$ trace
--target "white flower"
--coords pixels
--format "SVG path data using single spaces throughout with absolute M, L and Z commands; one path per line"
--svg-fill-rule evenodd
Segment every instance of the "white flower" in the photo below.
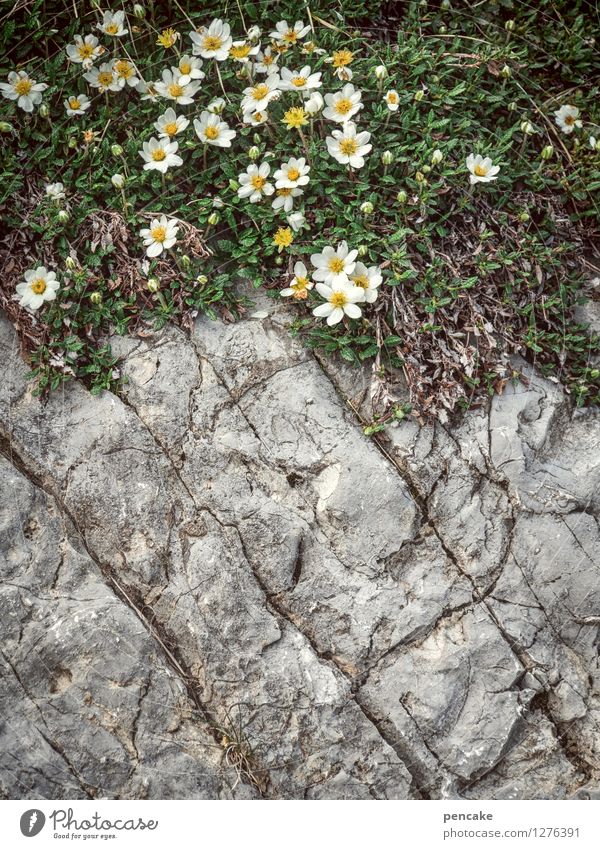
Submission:
M 324 107 L 324 100 L 321 94 L 317 91 L 313 91 L 311 95 L 304 103 L 305 112 L 310 116 L 315 116 Z
M 74 44 L 67 45 L 66 50 L 67 55 L 70 61 L 78 64 L 82 64 L 84 68 L 89 68 L 98 57 L 104 52 L 104 48 L 100 46 L 96 36 L 89 34 L 84 37 L 77 35 L 74 36 Z
M 285 214 L 290 213 L 293 208 L 293 199 L 303 194 L 302 190 L 298 188 L 281 187 L 276 189 L 276 196 L 272 203 L 272 209 L 277 210 L 282 209 Z
M 207 111 L 203 111 L 198 119 L 194 119 L 194 128 L 198 137 L 204 144 L 208 144 L 220 147 L 231 147 L 231 141 L 236 135 L 236 131 L 230 129 L 227 123 L 221 120 L 219 115 L 216 115 Z
M 149 257 L 155 257 L 162 253 L 163 250 L 171 248 L 177 242 L 177 233 L 179 228 L 175 220 L 167 218 L 165 214 L 152 220 L 149 228 L 140 229 L 140 235 L 143 239 L 146 247 L 146 255 Z
M 289 286 L 281 291 L 280 294 L 283 297 L 292 297 L 296 299 L 303 300 L 307 298 L 307 291 L 313 288 L 314 284 L 310 279 L 305 264 L 299 261 L 294 264 L 294 276 Z
M 224 98 L 217 98 L 211 101 L 207 107 L 207 111 L 208 111 L 214 114 L 221 114 L 224 110 L 226 104 Z
M 158 99 L 158 93 L 156 89 L 156 83 L 152 82 L 147 82 L 141 79 L 136 86 L 136 90 L 141 96 L 141 100 L 149 100 L 153 102 Z
M 321 253 L 312 254 L 310 258 L 313 265 L 317 270 L 312 275 L 316 281 L 321 281 L 331 284 L 348 284 L 350 276 L 354 270 L 358 253 L 357 249 L 350 252 L 346 241 L 341 241 L 335 250 L 332 246 L 326 246 Z
M 383 279 L 380 268 L 376 266 L 367 267 L 360 261 L 356 263 L 354 270 L 350 275 L 350 282 L 355 286 L 362 288 L 364 292 L 364 300 L 368 303 L 372 303 L 376 301 L 378 293 L 377 289 L 381 284 Z
M 24 273 L 25 280 L 16 286 L 16 292 L 20 297 L 19 304 L 23 307 L 28 307 L 33 310 L 37 309 L 46 301 L 54 300 L 60 284 L 56 279 L 55 272 L 47 270 L 45 266 L 39 266 Z
M 244 89 L 242 101 L 242 112 L 249 112 L 264 111 L 268 106 L 271 101 L 276 99 L 281 95 L 278 88 L 280 80 L 278 74 L 271 74 L 262 82 L 250 87 Z
M 280 91 L 306 91 L 322 87 L 321 72 L 312 73 L 310 66 L 306 65 L 298 71 L 293 71 L 286 68 L 281 68 L 281 80 L 279 85 Z
M 364 166 L 364 156 L 371 151 L 372 145 L 368 143 L 371 135 L 365 131 L 358 133 L 355 123 L 349 122 L 343 126 L 343 130 L 332 130 L 332 136 L 326 138 L 328 151 L 332 157 L 342 164 L 347 164 L 352 168 L 358 169 Z
M 570 105 L 562 105 L 554 114 L 556 123 L 565 134 L 572 134 L 574 127 L 581 128 L 582 126 L 582 122 L 579 117 L 580 113 L 579 109 L 577 107 Z
M 56 182 L 54 183 L 48 183 L 45 188 L 46 196 L 51 199 L 56 201 L 65 198 L 64 185 L 60 182 Z
M 143 143 L 143 150 L 139 152 L 142 157 L 145 161 L 144 170 L 157 170 L 164 174 L 169 167 L 182 165 L 183 161 L 180 156 L 176 154 L 178 147 L 178 143 L 170 141 L 164 138 L 159 139 L 152 137 L 149 141 Z
M 272 184 L 267 182 L 267 178 L 270 172 L 270 165 L 264 161 L 259 168 L 256 164 L 252 164 L 247 167 L 246 172 L 239 175 L 237 180 L 240 184 L 237 193 L 240 198 L 249 198 L 250 202 L 255 203 L 260 201 L 264 195 L 268 196 L 273 194 L 275 190 Z
M 356 319 L 361 317 L 361 310 L 357 303 L 364 300 L 364 292 L 362 288 L 353 286 L 344 283 L 334 283 L 330 286 L 320 283 L 316 285 L 317 292 L 325 299 L 326 303 L 320 305 L 313 309 L 313 315 L 320 317 L 326 317 L 328 326 L 332 326 L 340 322 L 346 314 L 350 318 Z
M 282 20 L 275 25 L 275 29 L 270 33 L 270 37 L 279 43 L 288 45 L 289 46 L 294 44 L 300 39 L 306 36 L 310 31 L 310 26 L 305 26 L 302 21 L 297 21 L 293 27 L 289 26 L 286 20 Z
M 268 75 L 277 72 L 277 64 L 279 57 L 279 55 L 272 52 L 272 48 L 269 46 L 263 51 L 256 54 L 254 69 L 257 73 L 266 74 Z
M 125 13 L 122 11 L 113 12 L 107 10 L 104 14 L 102 23 L 97 25 L 97 28 L 105 34 L 115 37 L 120 37 L 125 35 L 128 33 L 128 29 L 124 26 L 125 20 Z
M 466 166 L 471 173 L 469 178 L 471 185 L 481 182 L 489 182 L 496 179 L 500 168 L 499 166 L 494 166 L 490 157 L 483 158 L 480 154 L 470 154 L 466 159 Z
M 341 66 L 335 69 L 334 73 L 341 81 L 348 82 L 352 80 L 353 74 L 352 70 L 348 67 Z
M 243 123 L 255 126 L 263 125 L 268 119 L 268 114 L 266 110 L 261 111 L 249 111 L 243 113 Z
M 188 33 L 193 43 L 193 51 L 194 55 L 199 55 L 203 58 L 210 59 L 214 58 L 218 61 L 225 61 L 228 57 L 233 41 L 230 34 L 230 25 L 224 22 L 220 19 L 214 19 L 211 23 L 208 28 L 203 28 L 198 32 L 195 31 Z
M 247 36 L 250 41 L 256 41 L 260 38 L 261 34 L 261 29 L 257 25 L 253 25 L 247 32 Z
M 595 136 L 590 136 L 589 139 L 589 146 L 594 150 L 598 149 L 598 141 Z
M 90 108 L 91 102 L 85 94 L 71 95 L 67 100 L 64 101 L 64 105 L 68 116 L 80 115 L 84 114 L 86 110 Z
M 173 108 L 169 107 L 158 119 L 154 124 L 155 129 L 158 131 L 159 137 L 165 137 L 172 138 L 187 128 L 190 123 L 188 119 L 183 116 L 177 116 Z
M 124 81 L 120 81 L 116 76 L 114 72 L 112 63 L 104 63 L 97 68 L 93 68 L 82 76 L 89 82 L 92 87 L 97 88 L 100 92 L 113 91 L 118 91 L 124 86 Z
M 327 106 L 323 111 L 323 117 L 327 119 L 342 123 L 346 123 L 362 108 L 361 97 L 361 92 L 355 88 L 352 84 L 346 84 L 340 91 L 333 94 L 325 94 L 325 101 Z
M 184 55 L 179 60 L 177 68 L 172 67 L 171 70 L 174 77 L 178 71 L 180 75 L 178 81 L 180 85 L 185 85 L 192 80 L 203 80 L 206 74 L 201 70 L 202 64 L 202 60 L 196 57 Z
M 155 87 L 158 94 L 166 98 L 174 100 L 177 104 L 184 105 L 193 103 L 194 97 L 200 86 L 199 81 L 181 82 L 187 78 L 178 74 L 178 69 L 170 70 L 165 69 L 162 73 L 162 81 L 155 82 Z
M 294 232 L 298 232 L 304 227 L 309 228 L 306 222 L 306 218 L 302 212 L 293 212 L 286 217 L 287 222 Z
M 244 64 L 249 62 L 251 58 L 252 58 L 258 54 L 260 48 L 260 44 L 252 44 L 242 40 L 233 41 L 229 51 L 229 57 Z
M 126 84 L 134 88 L 139 83 L 140 79 L 137 75 L 136 67 L 130 61 L 123 59 L 116 59 L 113 64 L 113 71 L 122 88 Z
M 31 79 L 25 71 L 21 71 L 15 72 L 13 71 L 8 74 L 8 83 L 0 83 L 0 89 L 3 96 L 10 100 L 17 100 L 17 105 L 26 112 L 32 112 L 34 107 L 40 103 L 42 99 L 41 93 L 48 87 L 45 83 L 36 83 L 35 80 Z
M 397 91 L 390 89 L 385 93 L 384 100 L 390 112 L 394 112 L 398 110 L 399 106 L 399 95 Z
M 116 173 L 111 176 L 111 182 L 115 188 L 120 189 L 124 188 L 125 182 L 125 178 L 123 174 L 119 173 Z
M 310 179 L 308 175 L 311 167 L 307 165 L 304 157 L 298 159 L 291 157 L 287 163 L 282 164 L 281 168 L 274 172 L 275 184 L 276 188 L 295 188 L 307 185 Z

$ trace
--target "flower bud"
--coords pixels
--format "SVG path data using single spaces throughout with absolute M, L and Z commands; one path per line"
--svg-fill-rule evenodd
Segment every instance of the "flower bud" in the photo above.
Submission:
M 447 33 L 447 29 L 446 25 L 443 24 L 438 27 L 438 33 L 441 34 L 445 34 Z
M 514 101 L 510 101 L 512 102 L 509 102 L 507 107 L 509 111 L 516 111 L 518 107 L 518 104 Z
M 530 216 L 528 212 L 524 211 L 520 213 L 518 217 L 521 222 L 525 223 L 530 220 Z
M 407 202 L 408 196 L 406 191 L 402 190 L 400 190 L 397 195 L 397 200 L 400 204 L 404 204 Z
M 160 282 L 158 278 L 154 277 L 150 277 L 147 281 L 147 288 L 151 293 L 155 293 L 159 291 L 160 287 Z
M 530 121 L 524 120 L 526 121 L 521 122 L 520 127 L 521 132 L 527 135 L 530 135 L 536 132 L 533 126 Z
M 254 161 L 259 158 L 260 154 L 260 149 L 256 146 L 254 146 L 250 148 L 248 152 L 248 156 L 251 161 Z
M 66 223 L 70 218 L 70 216 L 69 212 L 63 209 L 58 212 L 57 215 L 58 220 L 62 223 Z
M 180 260 L 182 268 L 185 270 L 189 270 L 191 266 L 191 261 L 189 256 L 185 254 L 183 255 L 182 255 Z
M 253 136 L 253 141 L 255 145 L 257 145 L 261 143 L 262 139 L 260 134 L 258 133 L 254 133 Z
M 389 74 L 385 65 L 379 65 L 374 68 L 374 74 L 377 80 L 381 81 Z
M 73 136 L 69 138 L 68 145 L 69 148 L 73 149 L 78 146 L 77 145 L 77 139 Z
M 414 93 L 414 101 L 416 102 L 420 102 L 423 100 L 424 96 L 424 90 L 420 89 Z
M 225 204 L 224 204 L 223 200 L 219 197 L 214 197 L 212 203 L 213 208 L 215 209 L 219 209 L 223 208 Z
M 39 113 L 40 117 L 44 118 L 48 118 L 49 114 L 49 108 L 47 104 L 46 103 L 42 103 L 39 108 Z
M 505 79 L 509 79 L 512 75 L 512 71 L 510 67 L 506 64 L 501 68 L 500 75 Z
M 111 176 L 111 182 L 115 188 L 120 189 L 124 188 L 125 182 L 125 178 L 123 174 L 119 173 L 116 173 Z
M 260 38 L 261 34 L 261 30 L 256 24 L 250 27 L 247 33 L 248 40 L 252 41 L 256 41 Z
M 364 244 L 360 244 L 357 249 L 359 257 L 363 257 L 367 256 L 368 252 L 368 246 Z
M 103 299 L 102 296 L 101 292 L 97 291 L 95 291 L 91 293 L 89 297 L 92 304 L 99 305 L 101 304 Z
M 5 133 L 11 132 L 12 128 L 12 127 L 9 123 L 4 121 L 0 121 L 0 132 Z
M 424 183 L 426 179 L 424 174 L 420 171 L 417 171 L 415 175 L 415 180 L 419 183 Z
M 75 259 L 73 257 L 69 256 L 65 258 L 65 265 L 68 270 L 73 270 L 77 267 L 77 263 Z
M 425 175 L 426 174 L 430 173 L 432 167 L 426 164 L 422 166 L 422 171 Z
M 211 213 L 208 218 L 208 224 L 212 226 L 216 225 L 220 222 L 220 217 L 219 213 L 215 211 L 215 212 Z
M 366 216 L 370 215 L 374 212 L 374 208 L 373 203 L 369 201 L 366 201 L 361 204 L 360 209 L 361 213 Z
M 135 17 L 141 20 L 141 19 L 145 18 L 146 13 L 144 7 L 140 4 L 136 3 L 133 7 L 133 12 Z
M 205 275 L 198 275 L 196 278 L 196 282 L 200 285 L 205 285 L 208 281 L 208 277 Z
M 598 149 L 598 141 L 594 136 L 590 136 L 589 139 L 589 144 L 593 151 L 594 150 Z
M 436 149 L 432 154 L 431 161 L 434 166 L 441 163 L 444 157 L 443 153 L 440 149 Z
M 113 144 L 112 146 L 111 144 L 111 151 L 114 157 L 119 157 L 123 155 L 123 149 L 121 145 L 117 144 Z
M 450 0 L 442 0 L 440 7 L 443 10 L 448 10 L 451 8 L 451 4 Z
M 222 98 L 217 98 L 208 105 L 207 110 L 214 114 L 221 114 L 225 107 L 225 100 Z
M 236 190 L 240 187 L 238 182 L 234 179 L 230 179 L 228 184 L 230 189 L 233 191 L 238 191 Z
M 390 150 L 385 150 L 381 156 L 381 160 L 383 165 L 388 166 L 394 162 L 394 156 Z
M 515 21 L 512 19 L 510 19 L 505 22 L 505 31 L 510 32 L 514 31 L 515 27 Z
M 554 153 L 554 149 L 552 145 L 548 145 L 543 148 L 543 149 L 541 153 L 541 156 L 543 160 L 547 160 L 551 159 Z

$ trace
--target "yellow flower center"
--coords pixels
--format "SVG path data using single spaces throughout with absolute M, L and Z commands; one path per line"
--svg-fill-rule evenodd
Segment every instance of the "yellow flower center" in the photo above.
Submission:
M 151 234 L 154 241 L 159 242 L 164 242 L 166 238 L 166 227 L 158 225 L 151 229 Z
M 170 97 L 177 98 L 183 96 L 184 90 L 182 86 L 176 83 L 174 83 L 169 85 L 168 90 Z
M 346 66 L 352 62 L 353 58 L 353 54 L 350 50 L 346 49 L 342 49 L 334 52 L 333 57 L 333 66 L 337 68 Z
M 81 105 L 80 101 L 76 98 L 74 98 L 74 97 L 70 99 L 70 108 L 74 110 L 79 109 Z
M 342 272 L 344 268 L 344 260 L 336 256 L 332 258 L 329 262 L 329 268 L 333 273 L 338 274 Z
M 175 122 L 170 122 L 164 126 L 164 132 L 170 136 L 172 136 L 176 134 L 178 130 L 177 123 Z
M 256 175 L 251 178 L 251 184 L 255 190 L 261 191 L 266 182 L 266 178 L 259 175 Z
M 188 62 L 182 61 L 179 65 L 180 72 L 184 75 L 189 75 L 192 70 L 192 65 Z
M 36 278 L 31 284 L 30 288 L 35 294 L 40 295 L 44 293 L 47 287 L 46 281 L 42 278 Z
M 270 55 L 264 55 L 262 59 L 262 63 L 266 66 L 270 66 L 275 61 L 275 57 L 269 54 Z
M 290 181 L 296 181 L 300 176 L 300 171 L 296 168 L 289 168 L 287 176 Z
M 308 123 L 304 111 L 303 107 L 293 107 L 284 114 L 283 122 L 287 124 L 289 128 L 299 128 Z
M 251 94 L 252 98 L 257 101 L 261 100 L 269 94 L 269 87 L 265 84 L 259 84 L 253 88 Z
M 251 47 L 250 45 L 240 45 L 238 46 L 233 46 L 230 48 L 229 55 L 233 58 L 237 59 L 241 59 L 245 58 L 249 55 Z
M 273 240 L 275 244 L 281 248 L 283 247 L 287 247 L 291 244 L 293 240 L 293 236 L 292 232 L 290 228 L 279 228 L 276 233 Z
M 305 77 L 301 76 L 297 76 L 297 77 L 292 78 L 291 83 L 296 87 L 301 87 L 307 84 L 307 80 Z
M 398 97 L 395 92 L 392 92 L 388 93 L 387 98 L 388 102 L 394 104 L 398 102 Z
M 574 124 L 575 122 L 575 117 L 572 115 L 567 115 L 564 120 L 564 123 L 570 126 Z
M 19 79 L 14 86 L 15 91 L 19 96 L 28 95 L 31 90 L 32 86 L 32 82 L 28 79 Z
M 474 167 L 474 174 L 477 176 L 483 177 L 487 175 L 487 170 L 489 169 L 485 168 L 482 164 L 476 164 Z
M 205 36 L 203 42 L 203 49 L 207 51 L 216 52 L 221 48 L 222 44 L 222 39 L 218 36 Z
M 151 152 L 151 156 L 154 161 L 161 161 L 166 158 L 166 154 L 163 148 L 157 148 Z
M 330 299 L 331 305 L 337 308 L 342 308 L 347 302 L 347 298 L 346 293 L 339 291 L 333 293 Z
M 364 274 L 360 275 L 351 278 L 354 285 L 360 287 L 364 289 L 368 289 L 369 284 L 368 277 Z
M 292 192 L 292 188 L 280 188 L 278 189 L 277 190 L 277 194 L 280 196 L 290 196 Z
M 158 38 L 157 43 L 167 48 L 172 47 L 175 43 L 177 39 L 178 35 L 172 28 L 164 30 Z
M 219 135 L 219 131 L 217 127 L 213 126 L 207 126 L 205 129 L 205 137 L 211 140 L 217 139 Z
M 294 281 L 290 287 L 298 292 L 306 290 L 309 284 L 309 279 L 306 277 L 296 277 Z
M 347 98 L 343 98 L 336 102 L 335 107 L 336 111 L 342 115 L 347 114 L 351 110 L 352 106 L 352 102 Z
M 340 143 L 340 150 L 343 155 L 351 156 L 355 154 L 357 149 L 357 144 L 355 139 L 343 139 Z
M 262 122 L 262 121 L 264 117 L 264 113 L 260 112 L 256 112 L 252 117 L 252 119 L 258 123 Z
M 112 73 L 108 72 L 100 72 L 98 75 L 98 82 L 101 86 L 106 87 L 110 86 L 113 81 L 113 77 Z
M 116 73 L 121 77 L 127 79 L 131 77 L 135 71 L 128 61 L 124 60 L 118 60 L 114 66 Z
M 293 30 L 289 30 L 284 34 L 283 39 L 284 41 L 290 43 L 294 43 L 296 42 L 298 37 L 296 32 Z
M 94 51 L 94 47 L 89 44 L 83 44 L 78 47 L 78 53 L 80 58 L 85 59 L 89 58 L 93 55 Z
M 115 23 L 110 23 L 105 27 L 105 31 L 107 34 L 114 35 L 118 32 L 118 25 Z

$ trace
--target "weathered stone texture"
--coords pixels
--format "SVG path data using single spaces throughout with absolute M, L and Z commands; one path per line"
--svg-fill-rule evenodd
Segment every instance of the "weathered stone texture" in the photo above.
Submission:
M 600 626 L 598 567 L 599 418 L 572 413 L 561 389 L 535 375 L 451 425 L 423 426 L 406 421 L 375 442 L 363 437 L 355 415 L 368 411 L 369 374 L 315 359 L 288 332 L 286 310 L 267 300 L 268 318 L 227 325 L 200 320 L 191 339 L 172 327 L 148 339 L 112 339 L 128 379 L 121 396 L 92 397 L 79 385 L 66 386 L 43 404 L 32 396 L 10 325 L 0 323 L 0 355 L 6 374 L 0 387 L 1 565 L 0 794 L 10 797 L 353 798 L 593 798 L 600 790 L 598 630 Z

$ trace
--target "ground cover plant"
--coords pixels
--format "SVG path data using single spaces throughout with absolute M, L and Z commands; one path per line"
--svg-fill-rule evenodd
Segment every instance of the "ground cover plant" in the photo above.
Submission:
M 598 10 L 588 2 L 348 2 L 182 2 L 102 5 L 24 2 L 3 5 L 0 80 L 0 135 L 3 162 L 0 302 L 19 332 L 38 392 L 49 391 L 71 376 L 81 379 L 94 391 L 119 390 L 120 372 L 106 339 L 111 332 L 143 334 L 174 320 L 189 329 L 197 313 L 232 320 L 249 308 L 236 283 L 245 278 L 286 302 L 295 315 L 294 330 L 322 355 L 373 365 L 373 396 L 378 415 L 369 432 L 408 414 L 441 418 L 476 403 L 514 378 L 508 359 L 515 351 L 535 361 L 544 374 L 563 383 L 578 406 L 600 401 L 599 337 L 575 319 L 575 306 L 594 293 L 593 282 L 600 272 L 597 200 L 600 154 L 597 33 Z M 400 376 L 409 389 L 410 405 L 396 403 L 393 387 Z

